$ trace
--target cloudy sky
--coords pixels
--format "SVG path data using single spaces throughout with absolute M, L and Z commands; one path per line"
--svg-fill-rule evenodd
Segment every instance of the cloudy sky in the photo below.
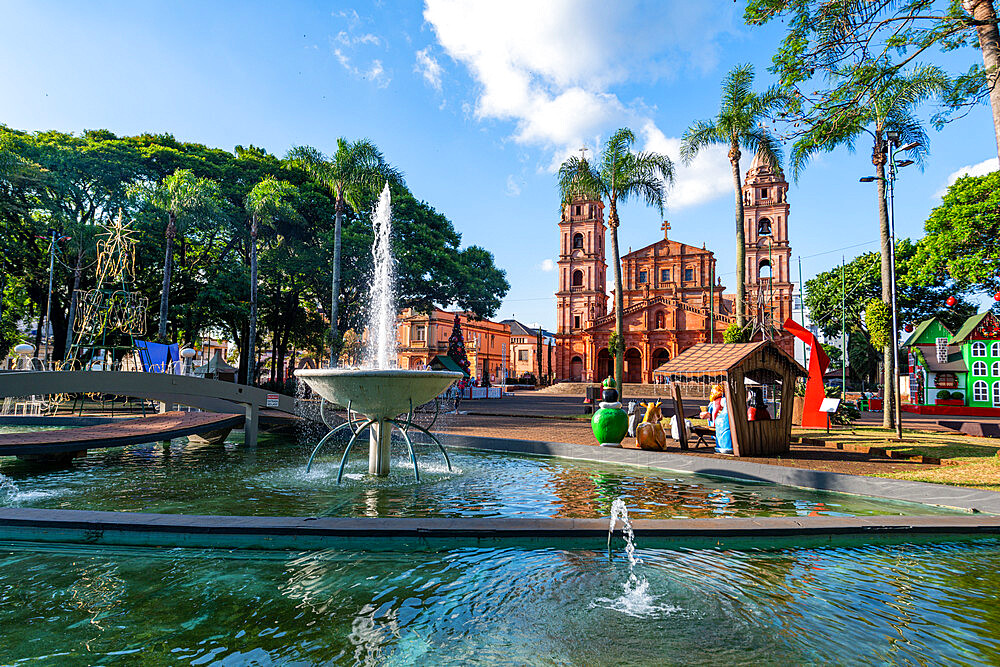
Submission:
M 632 127 L 642 148 L 666 153 L 677 160 L 679 139 L 694 120 L 711 117 L 717 109 L 719 84 L 727 71 L 739 62 L 755 64 L 761 89 L 772 81 L 767 70 L 781 27 L 749 28 L 741 23 L 741 2 L 567 0 L 483 2 L 428 0 L 421 2 L 256 2 L 84 3 L 0 0 L 0 122 L 22 130 L 107 128 L 118 133 L 169 132 L 181 139 L 229 149 L 251 143 L 281 156 L 293 145 L 308 144 L 329 151 L 338 136 L 371 138 L 402 169 L 413 192 L 453 220 L 466 242 L 487 246 L 508 274 L 513 288 L 498 315 L 553 326 L 558 207 L 555 172 L 561 160 L 584 145 L 593 151 L 618 127 Z M 868 146 L 853 154 L 843 150 L 815 160 L 789 192 L 792 254 L 801 257 L 805 279 L 877 244 L 874 187 L 857 182 L 872 169 Z M 980 108 L 939 132 L 931 131 L 931 157 L 923 171 L 911 166 L 897 186 L 898 234 L 916 237 L 944 188 L 963 172 L 981 173 L 996 168 L 995 143 L 987 109 Z M 723 148 L 707 151 L 688 166 L 679 163 L 666 210 L 674 239 L 716 250 L 723 282 L 732 288 L 734 258 L 731 176 Z M 622 211 L 621 246 L 637 248 L 661 238 L 659 212 L 633 204 Z M 966 69 L 978 56 L 978 51 L 951 53 L 944 64 Z

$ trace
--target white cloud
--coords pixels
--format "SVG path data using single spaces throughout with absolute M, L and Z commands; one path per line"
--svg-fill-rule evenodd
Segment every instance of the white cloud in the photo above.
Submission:
M 475 119 L 513 122 L 512 141 L 550 152 L 547 168 L 552 171 L 584 142 L 593 147 L 604 136 L 624 125 L 643 128 L 646 141 L 668 141 L 649 116 L 649 111 L 640 102 L 624 103 L 613 88 L 637 79 L 646 82 L 673 76 L 683 67 L 711 68 L 717 61 L 715 38 L 728 25 L 733 9 L 720 9 L 713 3 L 655 3 L 639 8 L 629 3 L 610 3 L 599 0 L 509 0 L 503 3 L 467 3 L 460 0 L 426 0 L 424 16 L 447 55 L 466 66 L 480 87 L 472 110 Z M 701 187 L 689 178 L 675 188 L 680 199 L 671 205 L 686 206 L 718 195 L 718 188 L 714 181 Z M 701 171 L 714 175 L 713 168 L 705 164 Z
M 521 187 L 517 182 L 512 174 L 507 176 L 506 182 L 505 195 L 512 197 L 518 197 L 521 193 Z
M 347 30 L 341 30 L 332 40 L 333 54 L 342 67 L 354 76 L 372 81 L 380 88 L 384 88 L 388 86 L 391 80 L 380 59 L 357 58 L 362 61 L 368 60 L 368 66 L 357 66 L 352 61 L 359 51 L 376 47 L 380 49 L 387 47 L 385 40 L 379 36 L 371 33 L 355 33 L 355 30 L 360 24 L 371 20 L 362 17 L 354 10 L 346 10 L 338 12 L 333 12 L 333 16 L 343 19 L 347 25 Z
M 936 199 L 944 196 L 949 188 L 961 177 L 966 176 L 981 176 L 1000 169 L 1000 161 L 996 158 L 991 158 L 976 164 L 964 166 L 949 175 L 946 185 L 933 195 Z
M 539 267 L 540 270 L 544 272 L 551 272 L 556 270 L 557 266 L 553 260 L 547 258 L 542 261 Z
M 644 149 L 668 155 L 675 164 L 675 181 L 669 191 L 667 202 L 671 208 L 678 209 L 704 202 L 720 196 L 733 194 L 732 174 L 727 147 L 720 145 L 704 148 L 691 163 L 686 165 L 680 161 L 680 139 L 665 136 L 651 121 L 647 121 L 641 129 L 640 135 L 645 142 Z
M 440 92 L 442 89 L 442 77 L 443 69 L 436 59 L 430 53 L 430 46 L 416 52 L 416 64 L 413 71 L 420 73 L 428 84 L 436 90 Z

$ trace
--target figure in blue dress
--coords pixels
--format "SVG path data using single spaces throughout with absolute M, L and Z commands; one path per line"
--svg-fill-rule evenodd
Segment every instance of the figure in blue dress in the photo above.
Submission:
M 722 454 L 733 454 L 733 448 L 729 417 L 724 385 L 718 384 L 712 387 L 710 396 L 711 402 L 709 406 L 709 424 L 715 428 L 716 447 L 715 452 Z

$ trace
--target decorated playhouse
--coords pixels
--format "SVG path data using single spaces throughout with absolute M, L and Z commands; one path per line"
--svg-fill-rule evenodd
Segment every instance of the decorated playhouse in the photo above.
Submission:
M 904 410 L 925 414 L 1000 415 L 1000 322 L 990 310 L 970 317 L 954 335 L 936 318 L 925 320 L 915 327 L 902 345 L 908 356 L 910 375 L 910 405 L 902 405 Z

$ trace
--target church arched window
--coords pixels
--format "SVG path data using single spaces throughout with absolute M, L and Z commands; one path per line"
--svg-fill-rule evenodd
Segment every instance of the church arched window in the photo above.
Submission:
M 765 259 L 760 262 L 758 276 L 760 280 L 768 280 L 772 278 L 773 274 L 771 264 L 768 259 Z
M 758 236 L 768 236 L 772 234 L 772 228 L 771 221 L 767 218 L 762 218 L 758 221 L 757 228 L 757 232 Z
M 572 287 L 583 287 L 584 275 L 581 270 L 577 270 L 573 272 L 572 279 Z
M 584 238 L 582 233 L 576 233 L 573 237 L 572 245 L 573 249 L 584 249 Z

